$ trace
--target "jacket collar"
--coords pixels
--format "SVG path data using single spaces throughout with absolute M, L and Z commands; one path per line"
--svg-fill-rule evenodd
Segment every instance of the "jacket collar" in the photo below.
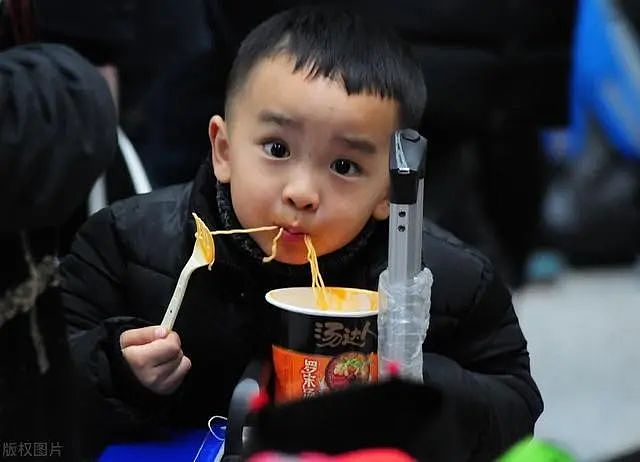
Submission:
M 207 159 L 200 167 L 194 179 L 189 204 L 188 216 L 184 231 L 187 242 L 193 242 L 195 230 L 195 223 L 190 212 L 194 212 L 203 220 L 210 230 L 221 230 L 223 227 L 219 219 L 216 200 L 216 180 L 210 159 Z M 228 236 L 215 236 L 215 264 L 229 266 L 237 268 L 242 268 L 242 258 L 230 248 Z

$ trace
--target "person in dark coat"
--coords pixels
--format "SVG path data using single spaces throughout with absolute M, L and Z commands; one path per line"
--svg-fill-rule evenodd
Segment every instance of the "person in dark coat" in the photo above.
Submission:
M 59 297 L 58 259 L 60 248 L 60 228 L 85 198 L 95 180 L 112 159 L 116 146 L 116 121 L 115 108 L 106 82 L 89 62 L 67 47 L 51 44 L 31 44 L 11 48 L 0 53 L 0 254 L 2 258 L 0 262 L 0 439 L 3 443 L 2 460 L 31 456 L 58 455 L 66 460 L 74 460 L 73 449 L 71 398 L 73 389 L 65 325 Z
M 386 267 L 388 234 L 388 141 L 395 128 L 417 126 L 427 98 L 421 72 L 404 44 L 386 29 L 352 14 L 321 8 L 303 8 L 280 13 L 260 25 L 246 38 L 235 60 L 228 84 L 225 118 L 214 116 L 209 125 L 212 153 L 191 182 L 120 201 L 96 214 L 83 226 L 62 265 L 63 295 L 73 357 L 80 375 L 86 430 L 97 439 L 92 450 L 117 439 L 149 436 L 168 427 L 204 427 L 212 414 L 227 414 L 231 393 L 250 360 L 269 355 L 273 320 L 263 295 L 272 288 L 310 285 L 303 235 L 308 234 L 314 242 L 325 284 L 376 289 L 379 274 Z M 429 222 L 423 233 L 423 263 L 434 273 L 430 325 L 424 345 L 425 387 L 437 390 L 449 404 L 446 419 L 465 436 L 453 454 L 464 454 L 466 460 L 490 460 L 516 440 L 531 433 L 542 408 L 541 396 L 530 374 L 528 351 L 508 292 L 488 259 Z M 262 264 L 262 257 L 270 253 L 274 232 L 216 237 L 216 259 L 211 271 L 197 270 L 192 276 L 172 333 L 159 326 L 181 270 L 193 250 L 195 228 L 191 213 L 196 212 L 211 229 L 222 230 L 274 225 L 285 228 L 275 263 Z M 416 426 L 439 420 L 425 408 Z M 403 400 L 401 393 L 383 399 Z M 421 446 L 414 441 L 407 450 Z

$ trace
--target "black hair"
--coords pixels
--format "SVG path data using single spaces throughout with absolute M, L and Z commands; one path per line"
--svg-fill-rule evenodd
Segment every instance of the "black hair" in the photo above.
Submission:
M 426 101 L 426 90 L 423 75 L 408 45 L 390 29 L 349 11 L 327 6 L 322 7 L 308 6 L 295 8 L 276 14 L 259 25 L 245 38 L 240 47 L 228 76 L 226 98 L 227 113 L 230 100 L 242 87 L 254 66 L 263 59 L 283 55 L 290 55 L 294 61 L 294 71 L 307 70 L 309 78 L 324 77 L 342 81 L 348 95 L 366 93 L 396 100 L 399 104 L 401 127 L 418 128 Z

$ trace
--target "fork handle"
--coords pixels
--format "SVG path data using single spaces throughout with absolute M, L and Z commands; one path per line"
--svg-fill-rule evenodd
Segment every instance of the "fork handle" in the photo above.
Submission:
M 161 327 L 165 327 L 168 331 L 172 330 L 175 321 L 181 306 L 182 301 L 187 287 L 190 276 L 197 266 L 192 264 L 191 258 L 183 268 L 179 277 L 171 299 L 161 323 Z

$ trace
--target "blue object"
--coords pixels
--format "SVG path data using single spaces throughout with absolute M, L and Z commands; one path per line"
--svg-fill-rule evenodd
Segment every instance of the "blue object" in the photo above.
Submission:
M 563 257 L 559 252 L 552 250 L 538 250 L 528 257 L 525 270 L 527 282 L 534 283 L 555 281 L 563 272 L 566 266 Z
M 146 441 L 123 444 L 114 444 L 107 447 L 100 456 L 98 462 L 117 462 L 130 461 L 143 462 L 147 461 L 152 462 L 213 462 L 223 447 L 223 441 L 226 431 L 226 421 L 220 419 L 212 423 L 211 429 L 201 429 L 176 432 L 171 439 L 159 441 Z
M 589 129 L 589 120 L 594 120 L 602 129 L 610 144 L 626 157 L 640 160 L 640 81 L 640 47 L 637 33 L 612 0 L 580 0 L 577 20 L 573 56 L 573 67 L 571 87 L 571 123 L 569 129 L 569 155 L 578 155 L 584 151 Z

